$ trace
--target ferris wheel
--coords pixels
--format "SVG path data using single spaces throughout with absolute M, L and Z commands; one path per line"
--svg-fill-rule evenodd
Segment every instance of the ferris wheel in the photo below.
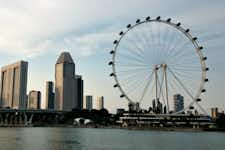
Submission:
M 142 22 L 139 18 L 133 25 L 129 24 L 127 25 L 125 30 L 120 32 L 117 39 L 113 41 L 114 46 L 110 53 L 112 55 L 112 59 L 108 64 L 113 67 L 110 76 L 114 77 L 115 82 L 114 87 L 119 89 L 121 94 L 120 97 L 127 99 L 130 105 L 134 106 L 135 109 L 144 108 L 151 106 L 152 109 L 157 105 L 161 107 L 160 113 L 179 113 L 199 108 L 201 110 L 205 112 L 200 103 L 202 99 L 200 95 L 206 91 L 204 87 L 206 82 L 208 82 L 208 78 L 206 77 L 206 73 L 209 69 L 204 62 L 208 59 L 203 53 L 203 47 L 199 45 L 197 37 L 192 36 L 189 29 L 181 28 L 181 22 L 173 23 L 170 18 L 164 20 L 159 16 L 155 18 L 146 17 Z

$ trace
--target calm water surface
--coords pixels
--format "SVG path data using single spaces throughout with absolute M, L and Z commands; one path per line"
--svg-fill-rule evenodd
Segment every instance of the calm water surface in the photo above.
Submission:
M 116 129 L 97 129 L 75 128 L 0 128 L 0 149 L 5 150 L 72 150 L 137 150 L 225 150 L 225 133 L 213 132 L 177 132 L 155 131 L 135 131 Z

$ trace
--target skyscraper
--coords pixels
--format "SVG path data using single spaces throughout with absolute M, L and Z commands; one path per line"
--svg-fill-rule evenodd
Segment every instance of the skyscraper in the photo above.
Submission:
M 27 105 L 28 109 L 40 109 L 41 107 L 41 92 L 39 91 L 33 91 L 35 90 L 29 92 L 28 101 L 28 107 Z
M 1 70 L 1 78 L 0 95 L 0 99 L 1 107 L 8 107 L 18 109 L 25 109 L 26 107 L 26 98 L 27 82 L 27 78 L 28 62 L 22 61 L 21 61 L 2 67 Z
M 81 110 L 83 107 L 83 83 L 82 76 L 80 75 L 76 75 L 77 90 L 77 100 L 78 102 L 77 109 Z
M 85 98 L 86 109 L 91 110 L 92 110 L 92 96 L 91 95 L 87 95 Z
M 104 108 L 104 97 L 102 96 L 98 97 L 97 98 L 97 109 L 100 110 Z
M 54 109 L 54 99 L 55 93 L 54 95 L 53 88 L 54 86 L 52 81 L 47 81 L 46 84 L 46 108 L 49 109 Z
M 175 94 L 173 97 L 174 101 L 174 111 L 176 112 L 180 111 L 184 109 L 184 97 L 183 96 L 179 94 Z
M 56 63 L 55 68 L 55 109 L 57 110 L 70 111 L 74 108 L 77 108 L 78 104 L 77 99 L 77 89 L 75 77 L 75 65 L 71 56 L 68 52 L 65 52 L 61 53 Z

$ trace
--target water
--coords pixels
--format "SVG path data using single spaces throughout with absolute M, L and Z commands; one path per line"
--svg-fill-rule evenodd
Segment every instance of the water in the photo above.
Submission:
M 177 132 L 155 131 L 139 131 L 116 129 L 104 129 L 70 128 L 0 128 L 0 149 L 3 150 L 66 150 L 135 150 L 225 150 L 225 133 L 215 132 Z

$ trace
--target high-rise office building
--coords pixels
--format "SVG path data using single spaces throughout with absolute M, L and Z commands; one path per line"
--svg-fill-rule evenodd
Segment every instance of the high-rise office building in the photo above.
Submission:
M 75 65 L 71 56 L 70 53 L 66 52 L 62 52 L 57 60 L 55 67 L 55 109 L 57 110 L 70 111 L 74 108 L 77 108 L 78 104 L 77 99 L 77 88 L 75 76 Z
M 184 109 L 184 97 L 183 96 L 179 94 L 175 94 L 173 97 L 174 103 L 174 111 L 177 112 L 178 112 Z
M 97 98 L 97 109 L 100 110 L 104 108 L 104 97 L 102 96 L 98 97 Z
M 46 109 L 54 109 L 54 99 L 55 93 L 54 95 L 53 89 L 54 85 L 52 81 L 47 81 L 46 84 L 46 99 L 45 97 L 46 105 Z
M 84 97 L 83 92 L 83 83 L 82 76 L 80 75 L 76 75 L 76 79 L 77 89 L 77 103 L 78 101 L 77 109 L 81 110 L 83 107 L 83 95 Z
M 32 90 L 34 91 L 30 91 L 28 97 L 28 104 L 27 105 L 28 109 L 40 109 L 41 107 L 41 92 L 40 91 L 36 91 Z
M 28 62 L 22 61 L 21 61 L 2 67 L 1 70 L 1 78 L 0 95 L 0 99 L 1 107 L 6 107 L 18 109 L 25 109 L 26 107 L 26 100 L 27 80 L 27 76 L 28 66 Z
M 92 110 L 92 106 L 93 108 L 92 103 L 92 96 L 90 95 L 86 95 L 85 99 L 85 103 L 86 109 L 91 110 Z

